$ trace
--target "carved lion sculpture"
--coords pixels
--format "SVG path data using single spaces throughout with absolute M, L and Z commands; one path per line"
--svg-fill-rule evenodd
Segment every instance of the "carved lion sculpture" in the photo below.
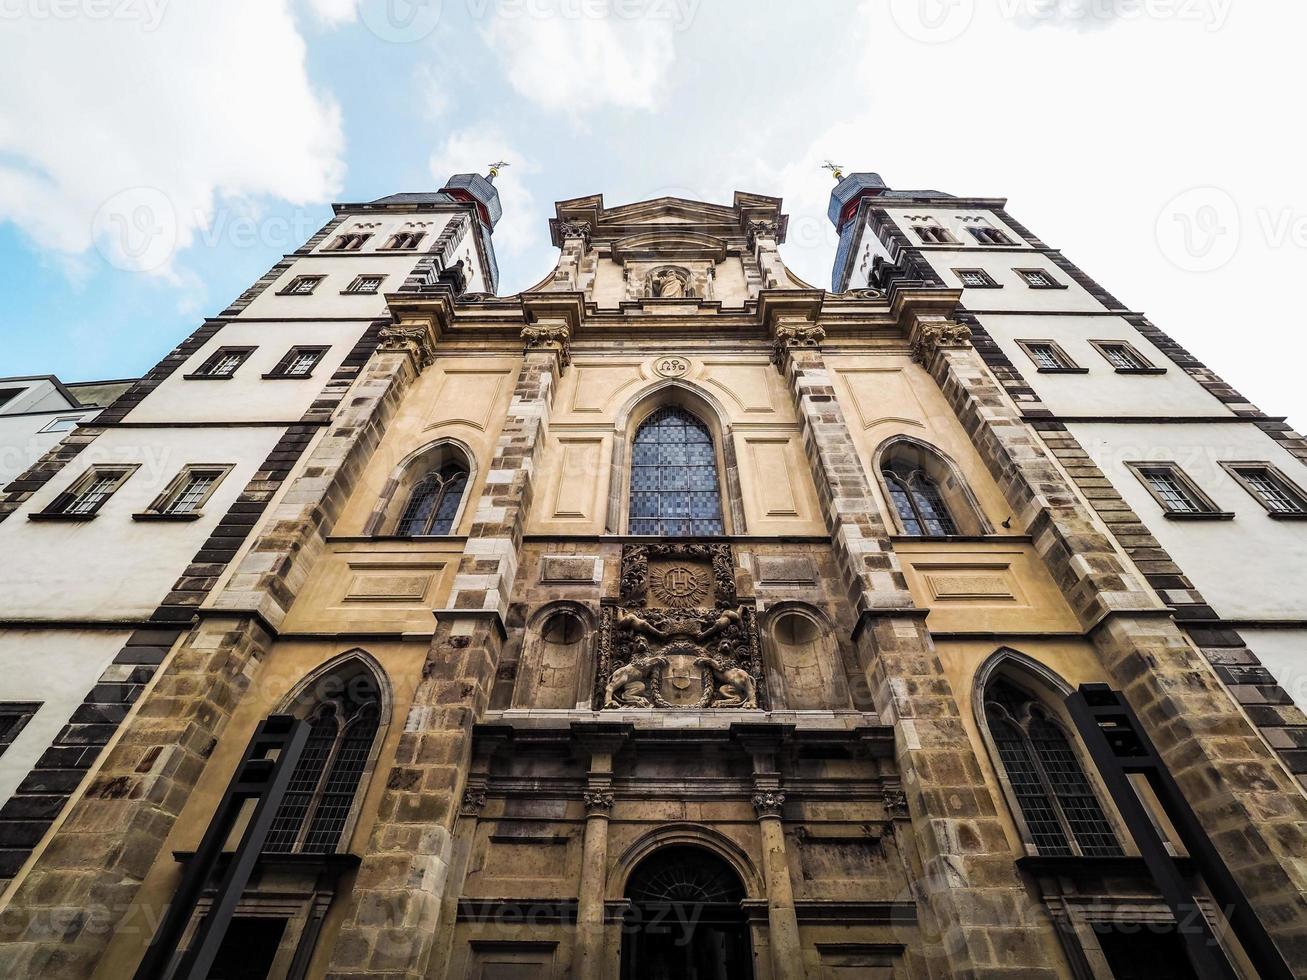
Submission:
M 613 671 L 604 693 L 604 708 L 632 707 L 653 708 L 653 702 L 643 694 L 649 689 L 648 675 L 656 668 L 666 668 L 668 664 L 666 657 L 655 656 L 637 658 Z
M 701 656 L 694 661 L 697 666 L 706 667 L 712 671 L 715 681 L 720 683 L 717 689 L 722 698 L 711 705 L 717 708 L 757 708 L 756 684 L 752 676 L 740 667 L 723 663 L 717 659 L 707 656 Z

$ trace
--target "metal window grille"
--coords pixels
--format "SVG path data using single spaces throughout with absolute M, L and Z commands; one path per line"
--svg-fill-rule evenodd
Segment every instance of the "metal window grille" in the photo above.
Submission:
M 943 536 L 959 534 L 957 524 L 944 501 L 937 483 L 922 470 L 892 464 L 883 468 L 882 472 L 893 504 L 903 526 L 905 534 L 913 536 Z
M 233 375 L 246 356 L 240 352 L 228 352 L 220 353 L 206 365 L 202 373 L 207 376 L 216 377 L 227 377 Z
M 383 281 L 383 277 L 379 276 L 360 276 L 349 286 L 347 292 L 359 294 L 371 294 L 377 292 Z
M 1027 282 L 1030 286 L 1041 287 L 1049 287 L 1055 284 L 1051 278 L 1043 272 L 1037 271 L 1027 271 L 1022 273 Z
M 1191 493 L 1178 476 L 1168 469 L 1143 470 L 1143 475 L 1166 509 L 1173 512 L 1186 513 L 1199 513 L 1207 510 L 1198 499 Z
M 89 514 L 95 512 L 114 491 L 121 482 L 123 473 L 115 471 L 96 472 L 87 483 L 72 496 L 63 511 L 69 514 Z
M 195 511 L 219 478 L 220 473 L 211 471 L 192 471 L 188 473 L 183 484 L 165 505 L 162 512 L 166 514 L 189 514 Z
M 441 535 L 450 533 L 467 484 L 468 470 L 461 462 L 454 461 L 448 463 L 438 471 L 427 474 L 415 483 L 398 523 L 397 533 L 403 535 Z
M 990 285 L 990 280 L 987 274 L 981 271 L 968 271 L 959 272 L 960 280 L 964 286 L 971 287 L 984 287 Z
M 321 277 L 297 277 L 291 284 L 288 292 L 298 295 L 306 295 L 312 293 L 320 280 Z
M 1040 368 L 1057 369 L 1066 366 L 1055 350 L 1050 344 L 1030 344 L 1027 348 L 1035 364 Z
M 1277 513 L 1301 513 L 1307 510 L 1307 501 L 1284 484 L 1269 471 L 1263 468 L 1239 469 L 1238 473 L 1268 510 Z
M 1134 350 L 1127 345 L 1121 344 L 1104 344 L 1100 348 L 1108 361 L 1114 368 L 1129 370 L 1145 369 L 1149 366 Z
M 286 360 L 281 373 L 287 376 L 301 377 L 309 375 L 321 356 L 320 351 L 295 349 L 291 353 Z
M 719 535 L 724 533 L 716 455 L 711 435 L 706 425 L 690 413 L 678 407 L 670 406 L 656 410 L 641 426 L 633 442 L 629 511 L 629 530 L 631 534 L 673 536 Z

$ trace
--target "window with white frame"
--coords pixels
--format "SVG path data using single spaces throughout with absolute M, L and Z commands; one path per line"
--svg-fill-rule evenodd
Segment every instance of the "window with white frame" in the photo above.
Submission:
M 185 467 L 147 511 L 136 517 L 164 517 L 192 519 L 200 515 L 200 509 L 233 466 L 229 464 L 192 464 Z
M 328 349 L 324 347 L 297 346 L 292 348 L 282 359 L 273 370 L 263 377 L 267 378 L 301 379 L 309 377 Z
M 1093 345 L 1116 371 L 1123 373 L 1142 372 L 1152 372 L 1156 370 L 1153 364 L 1128 343 L 1123 341 L 1090 341 Z
M 384 275 L 359 275 L 347 287 L 344 292 L 350 294 L 376 294 L 384 281 Z
M 134 472 L 137 466 L 94 465 L 53 500 L 47 508 L 30 516 L 37 519 L 91 519 Z
M 1228 462 L 1221 464 L 1250 495 L 1254 497 L 1272 517 L 1307 516 L 1307 493 L 1286 477 L 1278 468 L 1263 462 Z
M 78 423 L 80 416 L 68 416 L 54 419 L 44 425 L 40 430 L 41 433 L 55 433 L 71 431 Z
M 987 272 L 981 269 L 956 269 L 954 271 L 963 287 L 970 288 L 999 288 L 997 283 L 993 280 Z
M 1141 463 L 1129 462 L 1125 464 L 1130 468 L 1164 511 L 1167 517 L 1193 517 L 1228 518 L 1234 515 L 1220 510 L 1174 462 L 1157 462 Z
M 1055 279 L 1048 271 L 1037 269 L 1017 269 L 1016 271 L 1031 288 L 1055 289 L 1066 288 Z
M 227 379 L 233 377 L 238 369 L 256 348 L 250 347 L 221 347 L 203 362 L 196 371 L 185 376 L 188 379 Z

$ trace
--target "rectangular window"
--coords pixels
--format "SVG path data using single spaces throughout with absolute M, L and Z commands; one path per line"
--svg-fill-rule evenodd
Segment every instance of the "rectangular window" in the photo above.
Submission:
M 1087 369 L 1079 367 L 1063 350 L 1056 342 L 1049 340 L 1017 340 L 1019 344 L 1040 372 L 1051 373 L 1088 373 Z
M 1061 289 L 1066 287 L 1053 278 L 1051 274 L 1043 270 L 1035 269 L 1016 269 L 1015 271 L 1021 276 L 1029 287 L 1045 289 Z
M 362 275 L 356 277 L 343 292 L 350 294 L 376 294 L 384 281 L 384 276 L 378 275 Z
M 1128 343 L 1121 341 L 1090 341 L 1094 346 L 1118 373 L 1163 373 L 1165 369 L 1156 367 Z
M 185 467 L 147 511 L 133 516 L 137 519 L 165 519 L 191 520 L 201 516 L 200 509 L 232 467 L 228 464 L 209 465 L 205 464 L 193 464 Z
M 0 755 L 14 741 L 41 706 L 43 702 L 0 702 Z
M 309 377 L 328 349 L 327 347 L 293 347 L 271 372 L 262 377 L 267 378 L 289 378 L 300 379 Z
M 416 249 L 425 236 L 425 232 L 400 232 L 393 235 L 383 247 L 386 250 L 409 250 Z
M 28 389 L 25 388 L 9 388 L 7 389 L 0 389 L 0 407 L 2 407 L 16 398 Z
M 49 422 L 39 430 L 42 433 L 55 433 L 71 431 L 76 425 L 79 420 L 80 416 L 73 416 L 71 417 L 63 417 L 57 418 Z
M 221 347 L 200 365 L 195 372 L 184 376 L 187 380 L 204 379 L 228 379 L 234 376 L 237 370 L 256 348 L 250 347 Z
M 1227 462 L 1221 464 L 1267 511 L 1271 517 L 1286 518 L 1307 517 L 1307 494 L 1275 467 L 1267 463 L 1235 463 Z
M 1168 518 L 1228 519 L 1234 517 L 1233 513 L 1221 511 L 1183 472 L 1177 464 L 1171 462 L 1153 463 L 1139 463 L 1127 462 L 1127 466 L 1131 468 L 1163 510 Z
M 985 270 L 975 269 L 955 269 L 954 271 L 962 285 L 967 288 L 1000 288 Z
M 981 245 L 1010 246 L 1015 244 L 1005 233 L 998 229 L 988 226 L 970 226 L 967 230 Z
M 82 520 L 91 519 L 105 503 L 131 475 L 137 467 L 133 465 L 124 466 L 96 465 L 91 467 L 65 491 L 57 496 L 45 510 L 29 515 L 30 519 L 65 520 Z
M 924 244 L 958 244 L 957 240 L 944 228 L 936 224 L 923 224 L 910 226 Z
M 372 236 L 368 233 L 356 233 L 340 234 L 324 251 L 359 251 Z
M 321 275 L 308 275 L 304 276 L 296 276 L 284 289 L 280 291 L 279 295 L 311 295 L 325 277 Z

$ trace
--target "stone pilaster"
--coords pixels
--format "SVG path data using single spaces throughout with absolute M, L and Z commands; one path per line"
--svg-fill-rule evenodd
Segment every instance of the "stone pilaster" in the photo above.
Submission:
M 924 906 L 921 922 L 934 924 L 947 962 L 938 964 L 939 973 L 976 978 L 1053 977 L 1047 928 L 1026 898 L 998 812 L 960 715 L 958 704 L 924 624 L 924 610 L 915 608 L 820 351 L 819 338 L 812 344 L 799 332 L 790 343 L 781 324 L 776 328 L 776 361 L 794 395 L 805 444 L 834 551 L 844 573 L 851 605 L 861 614 L 854 638 L 880 720 L 894 727 L 897 763 L 924 871 L 915 896 Z
M 418 363 L 409 351 L 375 353 L 325 437 L 315 446 L 305 466 L 313 475 L 294 479 L 223 591 L 214 597 L 217 608 L 180 641 L 101 766 L 7 906 L 0 929 L 0 974 L 68 978 L 89 976 L 116 930 L 129 927 L 151 933 L 158 920 L 132 905 L 138 889 L 185 804 L 239 700 L 255 678 L 272 642 L 267 626 L 280 623 L 323 546 L 324 539 L 404 391 L 416 376 Z M 125 921 L 130 910 L 140 915 L 140 921 Z
M 579 291 L 584 289 L 586 285 L 582 281 L 582 268 L 589 246 L 591 227 L 589 222 L 576 220 L 557 221 L 556 236 L 560 251 L 559 261 L 551 280 L 545 288 L 551 291 Z
M 1307 805 L 1289 777 L 1225 692 L 1207 664 L 1118 551 L 973 349 L 955 336 L 950 342 L 918 344 L 918 357 L 934 377 L 1033 539 L 1036 547 L 1090 635 L 1112 684 L 1125 693 L 1238 883 L 1289 963 L 1307 962 L 1307 868 L 1301 858 L 1307 846 Z
M 580 747 L 588 756 L 587 783 L 583 798 L 586 813 L 580 886 L 578 896 L 577 929 L 573 954 L 573 977 L 577 980 L 604 980 L 612 972 L 606 968 L 605 904 L 608 867 L 608 824 L 614 804 L 612 785 L 614 756 L 631 733 L 630 725 L 603 723 L 580 723 L 573 730 Z
M 562 368 L 561 338 L 552 337 L 534 346 L 529 338 L 514 393 L 474 515 L 474 522 L 454 580 L 449 609 L 437 613 L 437 631 L 396 752 L 396 757 L 356 881 L 349 911 L 331 955 L 328 977 L 426 978 L 442 921 L 452 858 L 454 825 L 465 789 L 473 745 L 473 726 L 488 705 L 505 633 L 504 626 L 531 497 L 533 476 L 548 417 L 555 380 Z

